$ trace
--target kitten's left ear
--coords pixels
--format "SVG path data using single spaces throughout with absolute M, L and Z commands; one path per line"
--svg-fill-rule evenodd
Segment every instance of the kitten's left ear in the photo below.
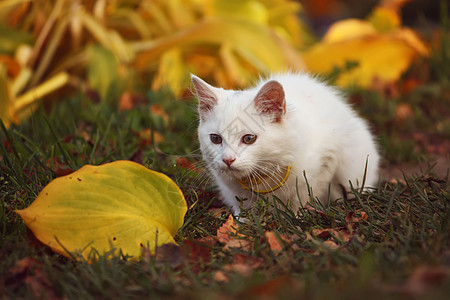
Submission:
M 286 112 L 286 106 L 285 95 L 284 90 L 282 86 L 278 81 L 273 80 L 266 83 L 259 91 L 255 99 L 255 104 L 258 110 L 263 114 L 273 116 L 273 123 L 280 123 L 282 117 Z
M 213 90 L 214 88 L 205 82 L 195 75 L 191 74 L 191 80 L 195 89 L 196 94 L 198 99 L 198 111 L 201 119 L 205 119 L 207 114 L 212 111 L 214 107 L 217 103 L 217 99 L 215 94 Z

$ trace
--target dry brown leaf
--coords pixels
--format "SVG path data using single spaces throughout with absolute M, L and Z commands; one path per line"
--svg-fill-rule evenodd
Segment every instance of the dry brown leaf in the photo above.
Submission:
M 228 271 L 247 277 L 253 274 L 253 268 L 250 266 L 244 263 L 239 263 L 235 264 L 231 264 L 224 266 L 224 270 Z
M 292 278 L 287 275 L 285 275 L 265 282 L 252 288 L 248 294 L 253 298 L 257 297 L 258 298 L 267 299 L 278 298 L 280 297 L 275 297 L 280 291 L 288 289 L 292 291 Z
M 227 219 L 227 220 L 217 231 L 217 237 L 218 241 L 225 244 L 229 242 L 233 239 L 234 239 L 233 235 L 236 236 L 237 234 L 237 229 L 236 231 L 237 226 L 232 215 L 233 214 L 230 214 Z
M 150 112 L 155 115 L 161 117 L 166 123 L 169 119 L 169 117 L 168 115 L 165 111 L 163 107 L 159 104 L 153 104 L 150 108 Z
M 411 107 L 410 104 L 404 103 L 399 103 L 396 108 L 395 111 L 395 121 L 397 124 L 401 124 L 408 120 L 413 119 L 415 115 L 414 112 Z
M 337 243 L 331 240 L 327 240 L 322 243 L 330 249 L 333 250 L 339 249 L 340 247 Z
M 362 211 L 361 211 L 360 215 L 361 213 L 361 218 L 365 220 L 368 220 L 368 214 L 366 212 Z
M 236 264 L 245 264 L 249 266 L 253 269 L 257 269 L 258 268 L 262 265 L 264 261 L 262 258 L 258 257 L 251 256 L 240 253 L 233 255 L 233 263 Z
M 317 237 L 322 239 L 325 240 L 337 239 L 337 241 L 341 241 L 345 243 L 349 241 L 353 236 L 354 235 L 350 233 L 347 228 L 343 227 L 339 228 L 333 228 L 317 229 L 313 229 L 312 233 Z
M 31 257 L 26 257 L 16 262 L 14 266 L 10 269 L 7 275 L 6 279 L 8 282 L 12 282 L 18 287 L 24 282 L 35 298 L 40 299 L 49 299 L 51 300 L 60 298 L 56 296 L 53 286 L 49 279 L 47 274 L 42 270 L 42 263 L 36 259 Z
M 193 171 L 198 171 L 194 163 L 188 160 L 188 159 L 184 157 L 180 157 L 176 159 L 176 165 L 179 167 Z
M 246 239 L 245 240 L 246 236 L 241 234 L 237 232 L 237 226 L 232 215 L 230 214 L 227 220 L 217 231 L 217 240 L 220 242 L 225 244 L 223 249 L 239 248 L 245 251 L 250 250 L 253 244 L 252 242 Z
M 356 212 L 350 212 L 346 214 L 345 220 L 346 224 L 358 223 L 362 221 L 363 220 L 367 220 L 368 218 L 368 216 L 366 212 L 362 211 L 358 211 Z
M 213 276 L 214 280 L 218 282 L 227 283 L 229 282 L 229 278 L 228 277 L 223 270 L 219 270 L 215 272 Z
M 304 205 L 303 209 L 305 209 L 312 212 L 316 212 L 320 214 L 322 217 L 327 218 L 328 218 L 326 214 L 324 212 L 313 207 L 308 204 Z
M 129 92 L 124 92 L 121 97 L 119 101 L 119 111 L 121 111 L 130 110 L 134 108 L 134 104 L 132 94 Z
M 149 144 L 153 142 L 156 144 L 160 143 L 160 142 L 164 141 L 164 137 L 158 132 L 154 130 L 150 129 L 146 129 L 139 132 L 139 135 L 140 139 L 148 143 Z
M 205 238 L 201 239 L 195 240 L 187 240 L 183 242 L 183 251 L 187 257 L 188 261 L 191 266 L 193 271 L 196 273 L 200 271 L 202 265 L 206 265 L 210 261 L 211 257 L 211 247 L 216 241 L 211 239 Z
M 233 256 L 233 263 L 224 266 L 222 270 L 217 271 L 214 275 L 214 280 L 221 282 L 229 282 L 229 277 L 225 274 L 230 272 L 241 275 L 241 276 L 248 277 L 252 275 L 254 270 L 260 267 L 263 263 L 263 259 L 258 257 L 249 256 L 244 254 L 238 253 Z
M 285 248 L 284 243 L 280 242 L 279 238 L 280 239 L 289 244 L 290 244 L 292 240 L 288 237 L 284 235 L 278 234 L 278 237 L 277 234 L 273 231 L 266 231 L 265 233 L 265 237 L 268 243 L 271 250 L 271 251 L 275 252 L 279 252 L 283 250 Z
M 445 267 L 437 266 L 422 266 L 415 269 L 411 275 L 408 281 L 410 286 L 419 287 L 425 289 L 432 286 L 437 286 L 443 283 L 448 276 L 450 276 L 450 269 Z
M 402 285 L 393 287 L 392 290 L 399 292 L 403 294 L 407 294 L 411 296 L 419 296 L 424 294 L 430 291 L 430 289 L 441 286 L 445 283 L 447 279 L 450 275 L 450 270 L 448 267 L 436 266 L 420 266 L 415 268 L 410 276 L 406 282 Z

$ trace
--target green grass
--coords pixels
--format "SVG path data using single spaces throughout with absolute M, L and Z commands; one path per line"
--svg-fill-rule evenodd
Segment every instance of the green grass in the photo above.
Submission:
M 220 298 L 269 298 L 292 299 L 306 298 L 323 299 L 333 298 L 356 299 L 403 298 L 446 299 L 450 293 L 450 196 L 449 175 L 435 175 L 432 168 L 399 178 L 399 183 L 381 182 L 377 189 L 365 194 L 353 191 L 349 201 L 324 208 L 313 200 L 310 204 L 312 208 L 300 210 L 299 215 L 279 209 L 281 203 L 262 198 L 254 212 L 249 212 L 249 222 L 238 227 L 241 238 L 250 241 L 253 246 L 250 250 L 224 248 L 222 243 L 210 241 L 229 214 L 227 210 L 213 210 L 217 205 L 210 187 L 200 181 L 195 173 L 176 166 L 177 157 L 184 157 L 199 162 L 199 156 L 196 130 L 195 101 L 177 100 L 169 93 L 148 92 L 131 111 L 120 111 L 115 103 L 104 102 L 95 104 L 81 94 L 52 107 L 49 112 L 40 107 L 27 122 L 7 129 L 0 127 L 0 298 L 48 298 L 55 297 L 73 299 L 164 298 L 203 299 Z M 27 207 L 51 179 L 89 164 L 100 164 L 121 159 L 133 159 L 152 169 L 168 174 L 184 190 L 189 208 L 183 226 L 176 237 L 180 247 L 163 247 L 153 256 L 145 255 L 141 262 L 120 256 L 107 261 L 103 256 L 93 263 L 72 261 L 53 253 L 35 240 L 14 210 Z M 450 46 L 442 46 L 425 64 L 431 68 L 424 83 L 410 93 L 392 97 L 383 93 L 363 91 L 349 91 L 358 108 L 370 121 L 379 137 L 386 166 L 400 162 L 415 162 L 428 151 L 415 147 L 414 132 L 441 141 L 450 138 L 449 73 Z M 284 251 L 271 251 L 265 233 L 269 230 L 281 235 L 296 237 L 290 242 L 284 243 Z M 415 119 L 395 123 L 395 109 L 401 103 L 408 103 L 414 111 Z M 349 232 L 351 226 L 351 238 L 332 236 L 336 231 L 315 238 L 313 230 L 332 229 Z M 152 104 L 161 104 L 170 118 L 149 113 Z M 244 259 L 247 265 L 253 265 L 247 273 L 236 267 L 238 259 Z M 367 217 L 352 223 L 348 220 L 352 216 Z M 220 274 L 225 275 L 228 282 L 220 282 Z M 157 133 L 164 138 L 155 144 Z M 412 69 L 408 76 L 421 73 Z
M 29 121 L 1 132 L 0 187 L 1 204 L 0 209 L 0 294 L 7 297 L 44 298 L 55 296 L 73 299 L 165 297 L 202 298 L 221 297 L 230 298 L 258 298 L 261 294 L 282 299 L 303 297 L 312 298 L 354 298 L 405 297 L 410 295 L 431 298 L 443 298 L 450 292 L 449 257 L 449 208 L 450 192 L 448 178 L 437 178 L 430 169 L 413 176 L 405 176 L 403 184 L 381 183 L 379 188 L 367 194 L 354 193 L 354 199 L 325 208 L 314 202 L 310 203 L 315 209 L 302 210 L 297 217 L 293 212 L 270 208 L 275 203 L 261 198 L 257 211 L 249 215 L 250 222 L 239 227 L 239 232 L 255 245 L 248 252 L 241 249 L 224 249 L 222 244 L 202 241 L 209 236 L 214 236 L 229 214 L 224 210 L 218 217 L 210 210 L 212 195 L 206 186 L 195 186 L 195 195 L 191 184 L 196 182 L 196 174 L 175 166 L 177 157 L 196 152 L 198 145 L 194 142 L 196 125 L 194 103 L 187 101 L 176 101 L 168 93 L 150 94 L 131 111 L 119 111 L 115 104 L 93 104 L 81 95 L 53 107 L 52 111 L 38 110 Z M 187 197 L 189 209 L 184 225 L 178 234 L 179 248 L 161 249 L 156 257 L 148 256 L 138 262 L 121 257 L 108 260 L 101 258 L 94 263 L 74 262 L 53 253 L 36 242 L 13 210 L 27 207 L 49 181 L 67 170 L 75 170 L 86 164 L 99 164 L 110 161 L 135 158 L 148 167 L 168 174 L 181 186 Z M 358 215 L 365 211 L 368 219 L 358 222 L 352 227 L 355 233 L 351 239 L 333 242 L 339 249 L 329 249 L 321 238 L 310 236 L 313 229 L 338 228 L 345 230 L 349 224 L 345 219 L 351 211 Z M 271 251 L 264 234 L 268 230 L 297 238 L 285 245 L 285 249 L 279 253 Z M 238 254 L 247 259 L 259 261 L 259 266 L 246 275 L 230 267 Z M 159 145 L 139 137 L 139 133 L 148 128 L 160 133 L 165 138 Z M 149 113 L 150 104 L 161 103 L 170 116 L 169 121 Z M 228 282 L 217 281 L 214 277 L 219 270 L 228 277 Z M 421 272 L 419 268 L 425 268 L 424 278 L 414 279 Z M 413 289 L 423 283 L 423 289 Z M 199 159 L 192 155 L 191 160 Z

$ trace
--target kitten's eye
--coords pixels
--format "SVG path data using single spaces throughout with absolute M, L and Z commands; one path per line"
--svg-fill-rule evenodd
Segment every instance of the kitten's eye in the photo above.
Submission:
M 220 135 L 216 134 L 210 134 L 210 139 L 212 143 L 217 144 L 221 144 L 222 142 L 222 137 Z
M 250 134 L 246 134 L 248 135 L 244 135 L 241 140 L 244 144 L 252 144 L 256 141 L 257 137 L 256 135 Z

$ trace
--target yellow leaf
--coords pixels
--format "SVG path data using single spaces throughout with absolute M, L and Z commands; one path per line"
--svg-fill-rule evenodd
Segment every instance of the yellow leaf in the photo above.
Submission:
M 0 120 L 4 123 L 6 127 L 9 127 L 10 122 L 13 121 L 13 122 L 17 121 L 14 114 L 13 104 L 11 94 L 9 89 L 8 80 L 6 72 L 6 67 L 0 63 Z
M 281 38 L 271 29 L 266 27 L 262 27 L 256 24 L 243 21 L 222 19 L 218 18 L 210 18 L 200 22 L 184 30 L 160 39 L 148 41 L 136 42 L 132 46 L 135 51 L 139 52 L 136 63 L 141 67 L 148 65 L 149 63 L 158 59 L 163 53 L 176 47 L 180 49 L 185 49 L 197 45 L 221 45 L 225 43 L 231 47 L 235 53 L 244 59 L 260 72 L 279 71 L 290 69 L 297 70 L 303 68 L 303 62 L 298 54 L 286 41 Z
M 268 18 L 268 11 L 266 7 L 260 1 L 254 0 L 213 0 L 205 2 L 205 9 L 206 15 L 213 16 L 217 16 L 228 19 L 232 18 L 244 20 L 253 22 L 261 24 L 267 24 Z
M 38 86 L 28 91 L 23 95 L 19 97 L 15 100 L 14 107 L 15 112 L 19 112 L 22 111 L 39 100 L 46 95 L 60 88 L 65 85 L 69 82 L 69 77 L 68 73 L 64 72 L 60 72 L 51 78 L 42 83 Z
M 99 254 L 104 254 L 114 249 L 121 249 L 123 254 L 136 257 L 140 256 L 142 247 L 149 245 L 149 249 L 153 254 L 155 247 L 168 243 L 175 243 L 173 238 L 178 229 L 182 226 L 187 207 L 183 194 L 175 183 L 165 175 L 148 169 L 136 163 L 128 161 L 117 161 L 99 166 L 92 166 L 88 165 L 69 175 L 55 179 L 46 186 L 31 205 L 25 209 L 16 211 L 39 240 L 60 254 L 68 256 L 66 249 L 70 252 L 80 252 L 86 259 L 90 259 L 91 252 L 94 248 Z
M 356 19 L 347 19 L 335 23 L 329 28 L 322 41 L 324 43 L 335 43 L 362 37 L 364 36 L 376 34 L 376 29 L 369 23 L 365 21 Z
M 187 75 L 190 71 L 186 69 L 186 66 L 183 62 L 183 58 L 180 49 L 176 48 L 172 48 L 164 53 L 161 58 L 159 64 L 159 68 L 157 73 L 153 81 L 152 85 L 152 89 L 157 90 L 166 85 L 171 88 L 175 95 L 177 95 L 187 86 L 189 81 Z
M 127 63 L 133 60 L 134 54 L 132 50 L 124 39 L 117 31 L 113 30 L 107 28 L 96 19 L 90 14 L 86 12 L 82 9 L 77 11 L 77 16 L 83 24 L 96 39 L 107 49 L 114 53 L 119 61 L 122 62 Z
M 401 18 L 395 10 L 389 8 L 383 7 L 376 7 L 370 15 L 369 14 L 368 20 L 378 31 L 383 32 L 387 32 L 394 29 L 399 27 L 401 24 Z
M 370 87 L 376 79 L 385 82 L 396 81 L 416 57 L 428 55 L 429 51 L 425 43 L 419 39 L 415 33 L 407 28 L 399 28 L 387 33 L 380 33 L 373 29 L 369 22 L 355 20 L 344 20 L 332 26 L 322 42 L 315 45 L 303 53 L 303 58 L 309 70 L 318 73 L 329 73 L 337 66 L 341 71 L 337 80 L 337 84 L 342 86 L 357 85 L 364 87 Z M 348 71 L 345 67 L 348 62 L 354 62 L 358 65 Z
M 113 85 L 116 85 L 120 82 L 118 72 L 118 67 L 119 63 L 116 58 L 110 50 L 102 46 L 98 45 L 91 45 L 87 47 L 87 55 L 88 59 L 87 72 L 88 81 L 91 87 L 95 90 L 101 95 L 102 99 L 105 99 L 108 92 Z

